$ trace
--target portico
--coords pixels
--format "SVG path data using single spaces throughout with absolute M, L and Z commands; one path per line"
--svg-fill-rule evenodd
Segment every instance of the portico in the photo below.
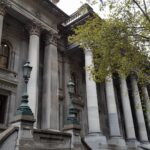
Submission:
M 88 49 L 82 49 L 74 43 L 70 45 L 67 38 L 71 32 L 72 27 L 82 23 L 88 17 L 93 14 L 93 10 L 89 6 L 85 14 L 77 11 L 73 15 L 68 16 L 53 4 L 58 0 L 52 2 L 48 0 L 34 0 L 30 1 L 22 0 L 13 0 L 8 3 L 0 5 L 0 43 L 2 43 L 3 49 L 9 55 L 0 52 L 0 56 L 6 57 L 8 65 L 5 65 L 5 69 L 0 67 L 0 108 L 6 108 L 0 112 L 0 126 L 7 128 L 13 119 L 16 109 L 20 104 L 22 93 L 24 86 L 22 67 L 26 61 L 29 61 L 31 66 L 33 67 L 28 85 L 29 103 L 36 120 L 33 131 L 34 139 L 36 144 L 44 147 L 49 148 L 49 144 L 60 148 L 64 145 L 65 141 L 69 142 L 71 135 L 66 133 L 60 134 L 60 130 L 63 131 L 68 115 L 70 103 L 70 99 L 76 110 L 75 116 L 78 123 L 78 133 L 73 125 L 71 126 L 74 136 L 72 142 L 81 144 L 85 148 L 87 144 L 92 150 L 107 149 L 112 149 L 112 144 L 119 148 L 137 147 L 141 144 L 147 144 L 150 140 L 148 136 L 149 132 L 149 122 L 145 121 L 148 115 L 145 115 L 143 109 L 141 101 L 140 88 L 143 95 L 148 110 L 149 104 L 149 92 L 146 86 L 139 88 L 136 78 L 123 76 L 119 77 L 115 74 L 106 77 L 105 83 L 97 83 L 92 79 L 88 70 L 88 66 L 94 66 L 92 50 Z M 74 86 L 73 99 L 69 98 L 69 93 L 67 85 L 71 78 Z M 65 134 L 67 139 L 64 138 Z

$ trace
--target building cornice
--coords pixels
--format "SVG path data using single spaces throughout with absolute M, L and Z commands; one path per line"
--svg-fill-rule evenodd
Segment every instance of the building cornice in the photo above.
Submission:
M 48 10 L 52 12 L 56 15 L 58 15 L 56 16 L 61 18 L 63 17 L 64 20 L 69 18 L 69 16 L 63 11 L 54 4 L 49 0 L 41 0 L 42 4 L 46 7 L 50 9 Z

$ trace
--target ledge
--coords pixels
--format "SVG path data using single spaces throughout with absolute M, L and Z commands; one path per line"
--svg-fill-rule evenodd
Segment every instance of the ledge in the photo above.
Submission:
M 64 136 L 71 137 L 71 134 L 59 131 L 56 130 L 56 131 L 48 129 L 42 130 L 44 129 L 35 129 L 34 128 L 33 133 L 40 133 L 47 134 L 51 134 L 59 136 L 61 136 L 59 135 Z
M 9 128 L 0 134 L 0 144 L 2 144 L 10 135 L 16 131 L 18 131 L 18 127 L 10 126 Z
M 15 77 L 17 77 L 18 74 L 15 72 L 5 68 L 1 68 L 0 66 L 0 72 L 10 74 L 14 76 Z
M 72 129 L 78 130 L 82 130 L 81 129 L 80 125 L 68 124 L 70 125 L 65 125 L 63 129 L 64 131 Z

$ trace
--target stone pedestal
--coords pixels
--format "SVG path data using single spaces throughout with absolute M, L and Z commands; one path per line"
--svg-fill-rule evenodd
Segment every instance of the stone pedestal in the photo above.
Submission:
M 16 150 L 20 150 L 29 149 L 29 150 L 34 149 L 33 131 L 33 125 L 35 121 L 33 116 L 25 115 L 17 115 L 12 123 L 12 126 L 18 127 L 19 128 L 18 133 L 18 137 L 17 141 Z
M 81 142 L 80 131 L 81 130 L 80 125 L 70 124 L 66 125 L 65 125 L 63 130 L 66 132 L 71 134 L 72 135 L 71 142 L 71 148 L 75 150 L 83 150 L 83 146 Z

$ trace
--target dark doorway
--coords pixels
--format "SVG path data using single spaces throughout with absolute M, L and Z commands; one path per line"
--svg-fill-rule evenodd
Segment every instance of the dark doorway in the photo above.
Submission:
M 7 101 L 7 96 L 3 95 L 0 95 L 0 123 L 3 124 L 5 119 L 6 103 Z

